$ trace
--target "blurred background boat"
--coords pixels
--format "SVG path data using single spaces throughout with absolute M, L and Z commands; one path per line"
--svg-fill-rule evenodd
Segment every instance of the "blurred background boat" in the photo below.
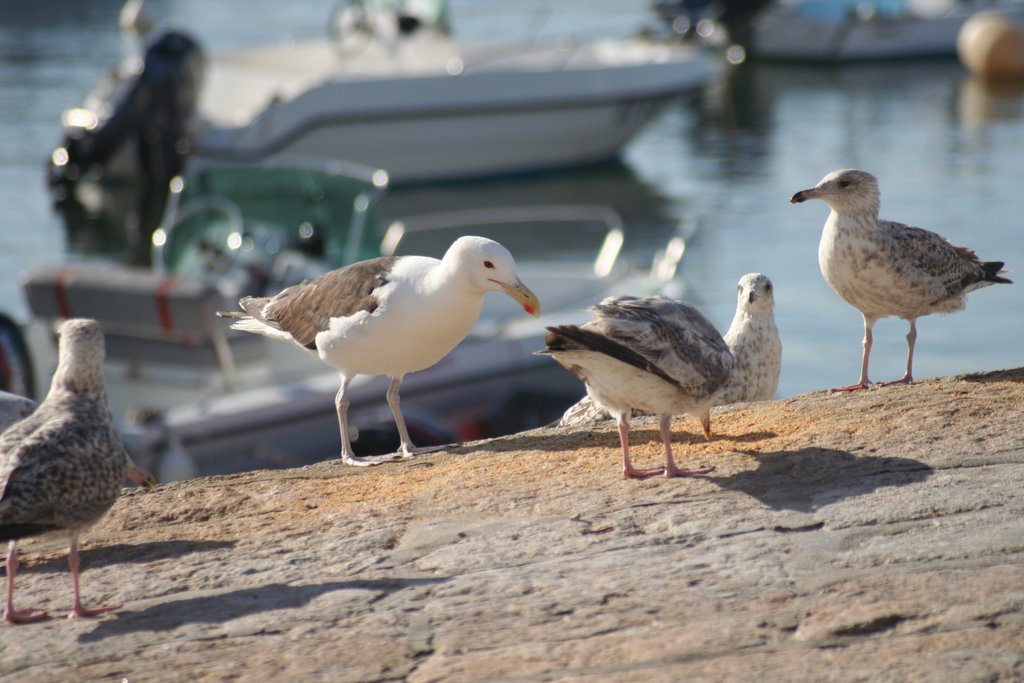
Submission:
M 612 158 L 674 98 L 704 86 L 712 75 L 711 60 L 692 46 L 638 39 L 511 41 L 492 38 L 467 40 L 452 35 L 443 3 L 429 4 L 426 12 L 411 12 L 415 4 L 349 0 L 336 4 L 323 39 L 271 43 L 232 50 L 200 45 L 186 29 L 172 29 L 145 38 L 145 52 L 128 56 L 86 99 L 63 114 L 63 143 L 53 152 L 50 179 L 54 185 L 72 184 L 94 174 L 146 178 L 161 184 L 179 172 L 188 158 L 253 162 L 278 158 L 341 159 L 387 169 L 393 184 L 444 181 L 552 168 L 566 168 Z M 127 26 L 151 28 L 139 3 L 132 3 Z
M 819 62 L 842 62 L 951 56 L 955 54 L 958 33 L 965 22 L 978 11 L 996 11 L 1015 21 L 1024 21 L 1024 4 L 1018 0 L 725 0 L 713 2 L 706 0 L 675 0 L 656 4 L 659 13 L 675 32 L 691 32 L 705 42 L 720 46 L 738 46 L 745 56 L 756 59 Z

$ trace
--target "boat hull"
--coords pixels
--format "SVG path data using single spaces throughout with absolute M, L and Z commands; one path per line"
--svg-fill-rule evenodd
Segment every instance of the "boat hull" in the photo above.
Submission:
M 753 24 L 748 51 L 751 56 L 759 59 L 819 62 L 851 62 L 903 58 L 923 58 L 955 55 L 958 32 L 972 13 L 969 9 L 953 10 L 948 14 L 933 16 L 906 15 L 860 19 L 853 15 L 832 20 L 823 20 L 801 14 L 798 10 L 783 8 L 767 11 Z M 1015 21 L 1024 20 L 1024 8 L 1017 7 L 1002 10 Z
M 671 100 L 667 96 L 641 100 L 600 102 L 589 104 L 567 104 L 539 109 L 520 108 L 500 111 L 483 109 L 435 115 L 393 113 L 376 116 L 318 116 L 293 133 L 270 142 L 230 148 L 201 144 L 196 155 L 201 159 L 260 160 L 328 157 L 347 160 L 388 169 L 392 184 L 447 180 L 582 165 L 613 158 L 621 148 Z
M 299 48 L 303 64 L 322 63 L 314 83 L 300 88 L 283 76 L 261 80 L 252 78 L 252 73 L 265 73 L 270 57 L 265 52 L 211 58 L 211 74 L 199 111 L 207 126 L 198 139 L 195 155 L 202 159 L 258 161 L 277 158 L 343 159 L 386 169 L 393 184 L 454 180 L 587 164 L 611 158 L 671 101 L 704 85 L 712 77 L 710 61 L 689 49 L 675 46 L 610 44 L 561 50 L 532 48 L 511 61 L 487 62 L 474 69 L 470 51 L 458 59 L 455 74 L 441 68 L 408 74 L 397 67 L 389 77 L 359 75 L 355 65 L 342 73 L 330 70 L 335 56 L 314 45 Z
M 456 351 L 433 368 L 406 376 L 401 388 L 402 409 L 417 445 L 449 441 L 473 440 L 495 433 L 508 433 L 549 424 L 582 394 L 582 386 L 568 373 L 542 357 L 532 356 L 538 341 L 532 338 L 515 341 L 467 340 Z M 188 452 L 200 476 L 263 468 L 292 467 L 340 457 L 340 440 L 334 402 L 339 380 L 334 372 L 322 372 L 306 380 L 239 395 L 222 397 L 194 410 L 176 410 L 167 415 L 183 448 Z M 388 378 L 359 376 L 349 389 L 349 422 L 356 431 L 353 446 L 359 454 L 377 453 L 398 448 L 392 417 L 383 399 L 388 383 Z M 391 448 L 381 449 L 379 431 L 396 441 Z M 134 435 L 130 431 L 125 437 L 130 444 Z

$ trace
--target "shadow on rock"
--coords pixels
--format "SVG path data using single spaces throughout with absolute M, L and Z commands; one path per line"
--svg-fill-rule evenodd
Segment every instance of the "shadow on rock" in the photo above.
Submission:
M 621 448 L 616 425 L 610 422 L 596 425 L 601 430 L 593 431 L 583 431 L 576 428 L 561 434 L 544 433 L 534 434 L 525 433 L 503 438 L 482 441 L 477 444 L 461 445 L 452 450 L 457 454 L 469 454 L 479 450 L 497 452 L 535 451 L 562 452 L 568 448 L 593 447 Z M 776 437 L 777 433 L 770 431 L 755 431 L 737 435 L 712 432 L 710 439 L 705 439 L 699 423 L 695 420 L 684 425 L 674 421 L 672 428 L 672 440 L 674 446 L 698 445 L 718 441 L 740 443 L 755 442 Z M 649 418 L 647 422 L 633 422 L 630 431 L 630 445 L 661 444 L 661 437 L 656 423 L 652 425 L 648 423 L 655 418 Z
M 141 631 L 170 631 L 186 624 L 195 623 L 218 624 L 267 611 L 302 607 L 321 595 L 340 590 L 362 590 L 379 592 L 376 600 L 408 587 L 441 583 L 447 579 L 410 579 L 359 580 L 295 586 L 280 583 L 216 594 L 190 597 L 160 603 L 139 611 L 122 611 L 114 613 L 114 619 L 104 620 L 92 631 L 79 636 L 77 641 L 85 643 Z
M 570 447 L 566 445 L 570 440 L 574 444 L 571 448 L 601 446 L 618 447 L 618 436 L 616 431 L 593 431 L 568 434 L 538 433 L 526 433 L 468 444 L 463 444 L 456 447 L 451 452 L 458 455 L 467 455 L 480 451 L 488 451 L 497 453 L 527 451 L 561 452 Z
M 867 494 L 884 487 L 901 486 L 922 481 L 930 476 L 934 469 L 923 462 L 909 458 L 857 456 L 844 451 L 816 448 L 806 448 L 796 451 L 783 451 L 757 456 L 758 469 L 724 477 L 707 476 L 707 479 L 726 489 L 740 491 L 757 499 L 774 509 L 812 512 L 823 506 L 848 498 Z
M 740 434 L 715 433 L 713 425 L 710 438 L 705 438 L 702 431 L 692 432 L 684 432 L 680 434 L 678 430 L 673 430 L 673 445 L 698 445 L 717 442 L 741 444 L 759 442 L 777 437 L 778 433 L 771 431 L 753 431 Z M 650 431 L 649 442 L 661 444 L 660 433 L 655 429 Z
M 1024 383 L 1024 368 L 1015 368 L 1017 369 L 1001 370 L 963 375 L 957 378 L 969 382 L 987 383 L 992 382 L 1009 382 Z
M 80 550 L 81 568 L 85 571 L 106 566 L 127 563 L 143 563 L 164 559 L 182 557 L 199 552 L 206 552 L 234 547 L 236 541 L 203 541 L 178 540 L 174 541 L 162 541 L 134 544 L 118 544 L 84 549 Z M 29 560 L 25 563 L 32 571 L 51 572 L 68 572 L 66 545 L 59 556 L 36 563 Z M 29 550 L 25 558 L 32 558 Z

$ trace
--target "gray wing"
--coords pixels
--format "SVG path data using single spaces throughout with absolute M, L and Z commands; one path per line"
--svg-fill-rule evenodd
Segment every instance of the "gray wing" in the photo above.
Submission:
M 974 252 L 968 248 L 954 245 L 940 235 L 924 229 L 890 221 L 879 221 L 880 226 L 891 234 L 897 247 L 898 255 L 907 265 L 918 271 L 921 276 L 930 280 L 937 300 L 961 294 L 968 285 L 987 279 L 985 268 Z
M 35 401 L 22 396 L 4 391 L 0 391 L 0 433 L 8 428 L 12 425 L 24 419 L 33 413 L 37 409 L 39 404 Z
M 27 460 L 31 461 L 31 451 L 24 448 L 25 444 L 31 441 L 33 436 L 49 419 L 47 411 L 44 407 L 23 420 L 16 423 L 7 428 L 0 436 L 0 510 L 5 498 L 10 478 L 23 464 Z
M 715 327 L 695 308 L 686 303 L 662 297 L 613 297 L 603 301 L 592 309 L 598 315 L 595 320 L 585 325 L 632 349 L 647 359 L 681 386 L 695 393 L 713 392 L 727 380 L 733 366 L 733 359 L 728 347 Z
M 379 306 L 377 291 L 388 282 L 388 276 L 399 257 L 381 257 L 352 264 L 325 274 L 319 277 L 288 288 L 271 298 L 247 298 L 240 302 L 241 307 L 257 318 L 276 328 L 289 333 L 300 345 L 315 349 L 315 336 L 327 329 L 332 318 L 345 317 L 361 311 L 372 312 Z
M 549 333 L 546 337 L 547 348 L 541 353 L 556 355 L 560 352 L 585 350 L 600 353 L 659 377 L 670 384 L 684 390 L 689 388 L 679 384 L 676 379 L 666 373 L 648 356 L 642 354 L 629 345 L 613 338 L 593 326 L 564 325 L 547 327 Z M 566 366 L 583 381 L 587 382 L 587 377 L 573 366 Z

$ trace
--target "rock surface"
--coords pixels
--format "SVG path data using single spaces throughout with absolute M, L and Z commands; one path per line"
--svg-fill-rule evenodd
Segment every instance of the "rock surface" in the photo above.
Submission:
M 121 610 L 99 619 L 70 622 L 62 618 L 72 591 L 61 540 L 25 543 L 17 595 L 57 617 L 38 624 L 0 628 L 0 680 L 190 681 L 194 680 L 467 681 L 983 681 L 1024 679 L 1024 368 L 839 395 L 820 393 L 715 411 L 713 439 L 705 443 L 696 421 L 677 419 L 673 430 L 681 463 L 718 468 L 705 478 L 629 481 L 620 478 L 617 433 L 610 422 L 583 429 L 545 429 L 468 445 L 444 454 L 367 469 L 327 462 L 301 469 L 257 472 L 176 483 L 150 494 L 128 490 L 105 521 L 84 537 L 82 560 L 86 601 L 125 603 Z M 637 463 L 657 463 L 662 454 L 655 423 L 639 420 L 635 429 Z

